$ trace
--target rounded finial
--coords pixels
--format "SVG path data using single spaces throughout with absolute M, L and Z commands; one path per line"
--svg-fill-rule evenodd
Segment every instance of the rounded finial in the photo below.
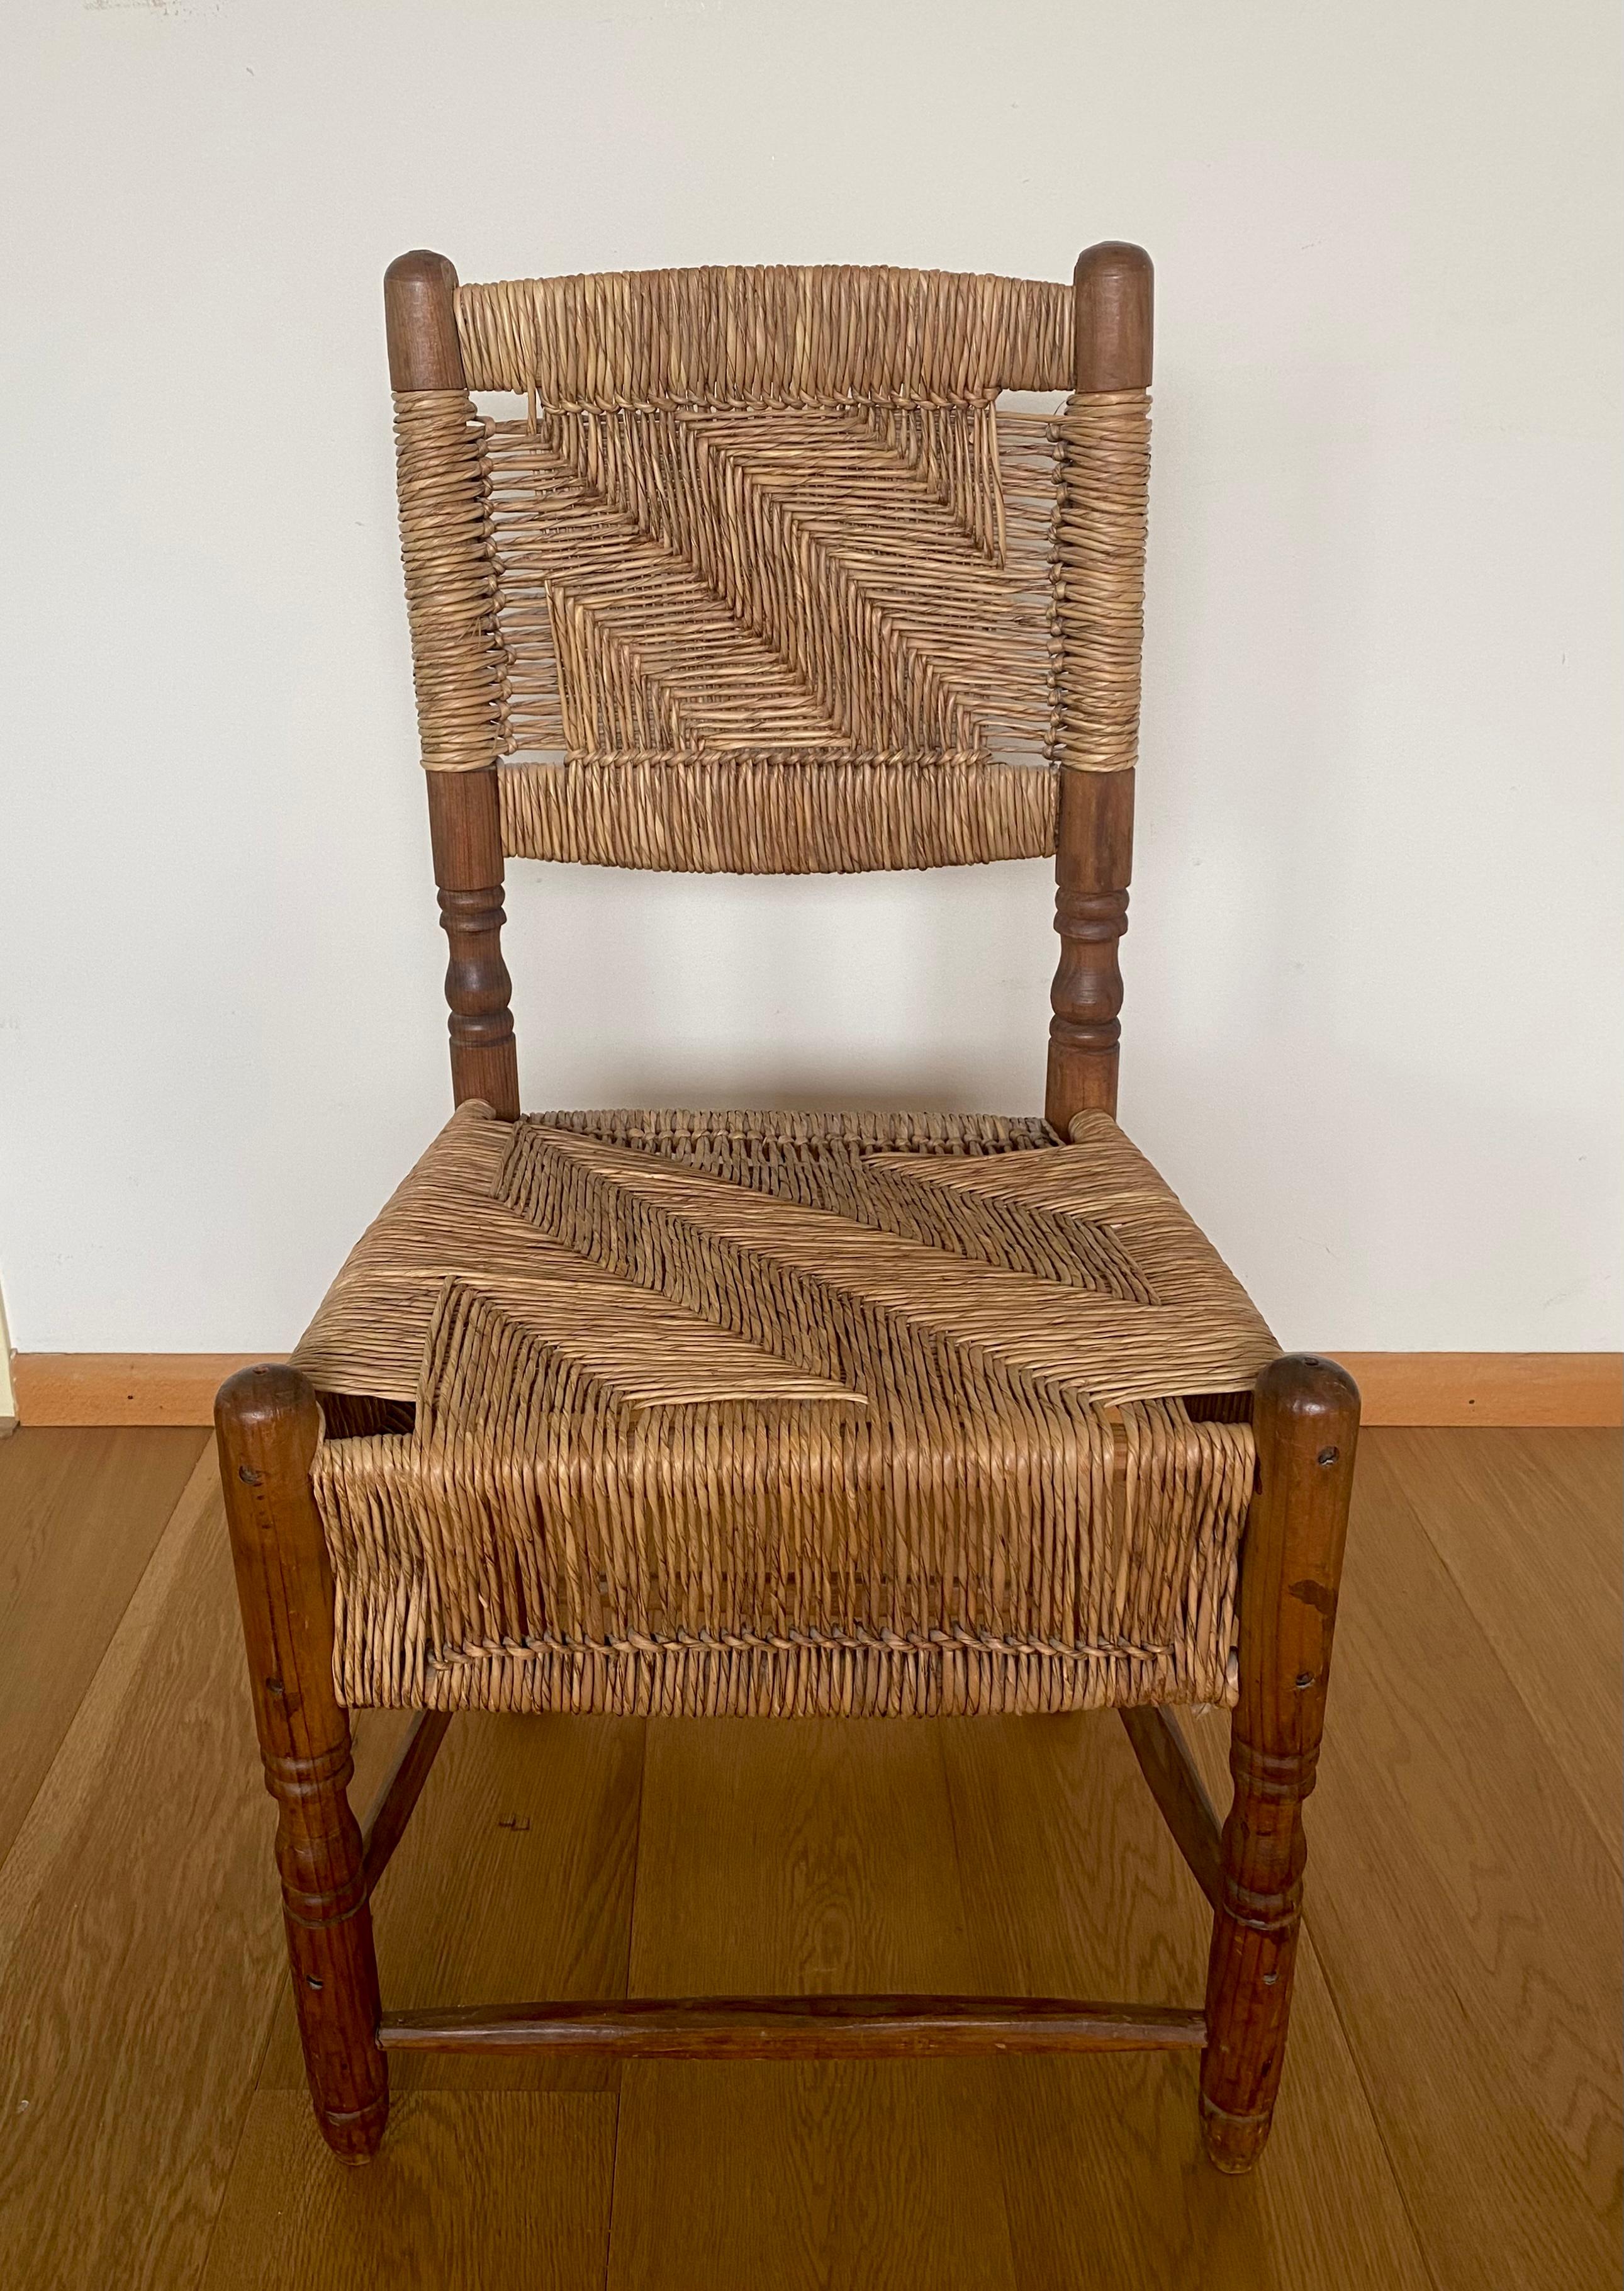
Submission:
M 1148 388 L 1152 370 L 1154 273 L 1150 257 L 1141 246 L 1113 240 L 1091 246 L 1079 256 L 1074 276 L 1074 366 L 1076 390 L 1087 394 Z
M 456 269 L 446 257 L 430 250 L 414 250 L 396 257 L 385 272 L 385 313 L 391 386 L 396 391 L 460 390 L 465 384 L 455 315 Z

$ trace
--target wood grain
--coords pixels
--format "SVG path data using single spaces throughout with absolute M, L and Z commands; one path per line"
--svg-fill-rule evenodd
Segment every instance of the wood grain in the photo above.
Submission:
M 1074 1115 L 1087 1106 L 1116 1113 L 1123 986 L 1118 945 L 1126 930 L 1132 865 L 1135 776 L 1132 769 L 1108 773 L 1061 771 L 1056 859 L 1055 929 L 1061 941 L 1061 954 L 1052 985 L 1044 1116 L 1064 1139 Z
M 986 2164 L 994 2146 L 988 2067 L 940 2061 L 910 2064 L 628 2064 L 623 2073 L 609 2284 L 620 2287 L 661 2285 L 892 2287 L 931 2291 L 1014 2285 L 1001 2191 Z M 649 1727 L 631 1981 L 633 1994 L 971 1988 L 953 1867 L 952 1832 L 934 1728 L 926 1723 L 742 1720 L 652 1722 Z
M 361 1822 L 364 1869 L 368 1893 L 378 1885 L 405 1831 L 452 1723 L 452 1713 L 420 1710 L 409 1714 L 394 1761 Z
M 1624 1514 L 1624 1445 L 1605 1431 L 1572 1432 L 1558 1443 L 1516 1430 L 1489 1430 L 1469 1444 L 1446 1431 L 1419 1429 L 1388 1432 L 1367 1459 L 1366 1499 L 1401 1516 L 1406 1504 L 1423 1519 L 1427 1533 L 1615 1864 L 1624 1864 L 1620 1817 L 1624 1796 L 1624 1739 L 1620 1727 L 1620 1613 L 1624 1603 L 1624 1572 L 1619 1523 Z
M 994 2064 L 994 2120 L 1019 2281 L 1084 2291 L 1159 2291 L 1188 2285 L 1204 2291 L 1427 2291 L 1428 2280 L 1357 2073 L 1310 1945 L 1300 1949 L 1292 2040 L 1273 2139 L 1256 2173 L 1236 2180 L 1213 2172 L 1200 2153 L 1195 2062 L 1175 2055 Z M 1203 1982 L 1212 1917 L 1163 1826 L 1112 1713 L 1077 1717 L 944 1722 L 941 1731 L 977 1984 L 1039 1990 L 1076 1984 L 1148 2001 L 1188 1995 Z M 1227 1717 L 1212 1724 L 1227 1744 Z
M 431 841 L 441 919 L 450 945 L 445 988 L 454 1099 L 484 1098 L 502 1119 L 517 1119 L 520 1110 L 509 974 L 501 955 L 504 862 L 495 768 L 427 774 Z M 418 249 L 396 259 L 385 272 L 384 296 L 389 377 L 394 392 L 462 391 L 466 382 L 453 303 L 458 275 L 447 257 Z
M 412 250 L 395 259 L 386 269 L 384 284 L 386 340 L 391 390 L 397 391 L 464 390 L 464 370 L 455 318 L 454 295 L 458 282 L 456 269 L 447 257 L 429 250 Z
M 0 1445 L 0 1861 L 4 1859 L 205 1443 L 198 1430 L 175 1430 L 24 1431 Z
M 1365 1425 L 1452 1427 L 1474 1424 L 1530 1427 L 1613 1427 L 1624 1423 L 1624 1354 L 1613 1353 L 1334 1353 L 1361 1387 Z
M 1315 2291 L 1497 2286 L 1593 2291 L 1617 2285 L 1617 1867 L 1591 1829 L 1570 1733 L 1616 1680 L 1617 1441 L 1566 1433 L 1366 1435 L 1342 1598 L 1290 2053 L 1273 2142 L 1251 2180 L 1225 2182 L 1197 2162 L 1193 2062 L 1175 2056 L 916 2065 L 630 2069 L 612 2280 L 675 2287 L 782 2280 Z M 396 2123 L 378 2160 L 356 2175 L 328 2164 L 309 2117 L 292 2026 L 283 2026 L 250 2110 L 261 2032 L 286 1980 L 212 1459 L 204 1456 L 140 1580 L 0 1870 L 0 2276 L 66 2291 L 111 2283 L 196 2291 L 216 2215 L 209 2284 L 292 2285 L 603 2279 L 610 2098 L 414 2086 L 419 2077 L 558 2076 L 538 2063 L 396 2056 Z M 902 1985 L 1176 1998 L 1196 1995 L 1210 1919 L 1108 1713 L 1092 1718 L 836 1727 L 694 1724 L 676 1757 L 652 1741 L 645 1845 L 664 1866 L 637 1907 L 642 1965 L 663 1988 Z M 618 1993 L 631 1923 L 643 1730 L 637 1723 L 463 1718 L 453 1731 L 377 1898 L 386 1999 Z M 356 1797 L 371 1794 L 399 1741 L 399 1714 L 359 1715 Z M 48 1572 L 86 1589 L 85 1549 L 66 1532 L 40 1545 L 40 1593 L 53 1615 L 70 1610 Z M 1185 1713 L 1187 1739 L 1221 1805 L 1228 1722 Z M 1572 1676 L 1535 1715 L 1528 1685 L 1551 1630 Z M 57 1498 L 64 1523 L 95 1484 L 102 1443 L 86 1437 L 83 1491 L 65 1468 Z M 108 1507 L 100 1564 L 115 1569 L 124 1520 Z
M 1319 1790 L 1308 1814 L 1313 1869 L 1305 1917 L 1343 2023 L 1356 2040 L 1365 2087 L 1439 2291 L 1505 2282 L 1527 2291 L 1596 2291 L 1617 2281 L 1620 2260 L 1619 2031 L 1620 1981 L 1617 1872 L 1570 1783 L 1428 1539 L 1427 1492 L 1372 1472 L 1356 1484 Z M 1216 1796 L 1221 1786 L 1223 1728 L 1193 1726 L 1190 1743 Z M 1542 1564 L 1535 1523 L 1525 1557 L 1531 1574 Z M 1281 2126 L 1291 2113 L 1291 2068 Z
M 1360 1385 L 1365 1426 L 1492 1425 L 1535 1427 L 1613 1427 L 1624 1417 L 1624 1356 L 1618 1354 L 1501 1354 L 1498 1355 L 1332 1352 Z M 274 1351 L 246 1355 L 16 1355 L 21 1419 L 31 1426 L 209 1424 L 219 1385 L 242 1367 L 282 1357 Z
M 240 1372 L 223 1387 L 215 1403 L 220 1469 L 237 1585 L 250 1690 L 266 1783 L 278 1811 L 276 1847 L 291 1973 L 312 2100 L 325 2138 L 340 2158 L 358 2165 L 375 2153 L 388 2115 L 388 2063 L 375 2039 L 380 2006 L 361 1829 L 347 1792 L 354 1770 L 350 1715 L 334 1692 L 334 1575 L 309 1474 L 323 1434 L 320 1407 L 312 1386 L 290 1366 L 262 1366 Z
M 1104 773 L 1061 770 L 1056 858 L 1055 928 L 1062 950 L 1052 987 L 1045 1093 L 1045 1117 L 1063 1138 L 1075 1114 L 1087 1106 L 1116 1112 L 1123 984 L 1118 943 L 1125 931 L 1132 857 L 1134 773 L 1126 769 Z M 1145 250 L 1122 242 L 1103 242 L 1083 252 L 1074 268 L 1074 390 L 1082 396 L 1148 389 L 1152 375 L 1154 334 L 1154 272 Z M 1134 708 L 1137 715 L 1137 655 L 1134 663 Z
M 501 953 L 504 867 L 496 770 L 492 768 L 470 771 L 430 771 L 425 774 L 438 905 L 448 944 L 448 965 L 444 980 L 454 1099 L 483 1098 L 504 1120 L 516 1120 L 521 1111 L 509 974 Z
M 282 1357 L 276 1354 L 21 1354 L 14 1356 L 19 1421 L 30 1427 L 212 1427 L 214 1398 L 221 1384 L 244 1367 Z
M 1196 2009 L 988 1996 L 798 1994 L 794 1996 L 652 1998 L 440 2007 L 385 2015 L 377 2033 L 385 2050 L 493 2054 L 558 2051 L 604 2053 L 621 2057 L 713 2060 L 906 2059 L 1140 2050 L 1200 2049 L 1206 2040 L 1205 2019 Z
M 250 2112 L 230 2189 L 209 2253 L 204 2291 L 579 2291 L 601 2280 L 613 2158 L 614 2102 L 604 2096 L 561 2098 L 529 2094 L 418 2094 L 396 2105 L 385 2149 L 364 2171 L 345 2172 L 326 2156 L 303 2095 L 260 2092 Z
M 252 2088 L 274 1988 L 285 1976 L 279 1905 L 269 1859 L 272 1829 L 242 1676 L 242 1648 L 214 1455 L 203 1453 L 0 1872 L 0 2202 L 7 2280 L 63 2291 L 172 2291 L 196 2282 Z
M 1172 1710 L 1154 1706 L 1121 1711 L 1125 1732 L 1145 1780 L 1174 1841 L 1204 1896 L 1217 1909 L 1222 1896 L 1223 1859 L 1220 1829 L 1208 1793 L 1185 1743 L 1180 1720 Z
M 1148 388 L 1152 379 L 1154 337 L 1154 271 L 1150 258 L 1142 247 L 1124 242 L 1100 242 L 1082 253 L 1074 269 L 1074 386 L 1079 393 L 1100 393 Z
M 1301 1809 L 1315 1786 L 1359 1425 L 1358 1392 L 1343 1369 L 1315 1355 L 1284 1355 L 1272 1362 L 1257 1381 L 1254 1403 L 1258 1478 L 1241 1548 L 1237 1696 L 1228 1757 L 1235 1788 L 1222 1834 L 1223 1882 L 1212 1939 L 1205 2000 L 1210 2035 L 1200 2079 L 1204 2131 L 1210 2160 L 1227 2172 L 1252 2168 L 1268 2138 L 1288 2036 L 1307 1852 Z
M 563 1998 L 618 1997 L 626 1994 L 644 1732 L 641 1720 L 506 1717 L 467 1712 L 458 1716 L 372 1904 L 384 2004 L 391 2011 L 545 1994 Z M 479 2058 L 427 2054 L 394 2056 L 392 2084 L 397 2094 L 427 2088 L 619 2089 L 619 2064 L 594 2059 Z M 303 2086 L 299 2045 L 288 2001 L 280 1998 L 262 2081 L 270 2089 Z M 361 1714 L 389 1722 L 398 1737 L 398 1714 Z

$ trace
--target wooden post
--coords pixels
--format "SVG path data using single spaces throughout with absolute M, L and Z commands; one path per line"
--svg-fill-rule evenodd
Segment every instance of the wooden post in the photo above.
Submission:
M 520 1110 L 510 978 L 501 954 L 504 862 L 494 766 L 469 771 L 433 770 L 427 773 L 433 856 L 442 920 L 451 948 L 445 985 L 454 1099 L 484 1098 L 505 1119 L 516 1119 Z M 385 314 L 391 385 L 396 393 L 467 390 L 455 318 L 456 272 L 445 257 L 420 250 L 397 258 L 385 274 Z
M 470 1097 L 484 1099 L 504 1120 L 516 1120 L 520 1112 L 515 1030 L 510 1006 L 511 981 L 501 951 L 504 856 L 500 837 L 495 768 L 471 772 L 435 771 L 426 774 L 433 856 L 441 915 L 451 949 L 445 980 L 454 1098 L 457 1105 Z
M 1133 772 L 1060 770 L 1055 928 L 1061 939 L 1061 956 L 1053 984 L 1045 1111 L 1048 1121 L 1065 1137 L 1074 1114 L 1088 1107 L 1116 1113 L 1122 987 L 1117 945 L 1126 928 L 1133 824 Z M 1084 253 L 1074 277 L 1074 390 L 1080 398 L 1148 388 L 1152 371 L 1153 273 L 1148 255 L 1136 246 L 1107 242 Z
M 356 2165 L 371 2158 L 381 2139 L 388 2108 L 387 2059 L 376 2041 L 380 2007 L 361 1835 L 346 1793 L 352 1769 L 349 1724 L 333 1684 L 333 1582 L 309 1468 L 322 1430 L 319 1406 L 309 1383 L 288 1366 L 241 1371 L 221 1388 L 214 1410 L 219 1451 L 258 1733 L 268 1788 L 277 1806 L 276 1851 L 292 1985 L 311 2097 L 322 2134 L 340 2160 Z
M 1132 841 L 1134 775 L 1132 770 L 1108 774 L 1061 770 L 1055 929 L 1061 939 L 1061 953 L 1052 985 L 1045 1109 L 1047 1121 L 1066 1139 L 1073 1115 L 1090 1107 L 1116 1114 L 1123 984 L 1117 948 L 1127 926 Z
M 1260 1476 L 1240 1554 L 1239 1701 L 1232 1722 L 1230 1760 L 1236 1794 L 1223 1832 L 1222 1893 L 1214 1923 L 1206 1999 L 1208 2037 L 1200 2078 L 1203 2132 L 1209 2158 L 1222 2171 L 1242 2172 L 1252 2166 L 1268 2139 L 1288 2030 L 1306 1853 L 1300 1809 L 1316 1780 L 1359 1419 L 1358 1390 L 1340 1365 L 1308 1355 L 1274 1361 L 1258 1382 L 1255 1413 Z

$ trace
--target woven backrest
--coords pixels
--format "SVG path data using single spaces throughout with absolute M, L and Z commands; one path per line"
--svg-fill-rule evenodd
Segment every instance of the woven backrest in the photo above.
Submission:
M 1004 278 L 878 269 L 715 269 L 516 281 L 457 288 L 455 314 L 466 390 L 404 391 L 396 398 L 401 513 L 424 765 L 436 772 L 500 765 L 502 838 L 509 854 L 641 867 L 769 872 L 929 866 L 1052 851 L 1059 769 L 1120 770 L 1134 761 L 1148 439 L 1144 391 L 1073 397 L 1059 415 L 1008 409 L 1002 394 L 1067 390 L 1072 379 L 1071 287 Z

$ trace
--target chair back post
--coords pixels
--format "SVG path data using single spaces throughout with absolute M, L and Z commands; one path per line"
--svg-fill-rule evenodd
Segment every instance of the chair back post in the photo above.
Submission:
M 1074 392 L 1062 423 L 1062 474 L 1059 526 L 1061 748 L 1055 927 L 1062 950 L 1052 988 L 1045 1113 L 1063 1138 L 1075 1114 L 1091 1107 L 1116 1113 L 1123 988 L 1117 945 L 1125 929 L 1131 872 L 1141 628 L 1144 530 L 1144 454 L 1132 442 L 1086 427 L 1097 414 L 1108 423 L 1117 408 L 1140 425 L 1152 368 L 1153 274 L 1149 257 L 1137 245 L 1105 242 L 1080 256 L 1074 277 Z
M 504 861 L 496 768 L 493 762 L 470 768 L 430 768 L 426 772 L 433 859 L 441 916 L 450 949 L 445 987 L 454 1100 L 484 1099 L 504 1119 L 516 1119 L 520 1110 L 510 978 L 502 956 Z M 385 273 L 385 312 L 390 380 L 397 401 L 412 393 L 468 394 L 455 311 L 456 271 L 444 256 L 420 250 L 399 257 Z M 425 704 L 424 663 L 418 653 L 420 711 Z

